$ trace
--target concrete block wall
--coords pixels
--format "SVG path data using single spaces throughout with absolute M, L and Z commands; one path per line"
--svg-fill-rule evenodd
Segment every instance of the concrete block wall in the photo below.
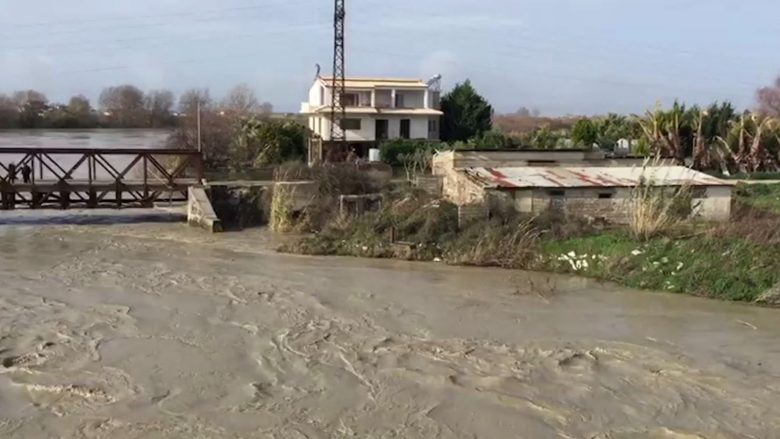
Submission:
M 705 194 L 705 198 L 700 198 L 694 199 L 694 203 L 697 207 L 695 214 L 702 219 L 709 221 L 727 221 L 731 219 L 732 196 L 733 187 L 707 187 Z
M 189 226 L 199 227 L 212 233 L 217 233 L 223 231 L 221 222 L 215 213 L 205 189 L 202 187 L 189 187 L 188 192 L 187 217 Z

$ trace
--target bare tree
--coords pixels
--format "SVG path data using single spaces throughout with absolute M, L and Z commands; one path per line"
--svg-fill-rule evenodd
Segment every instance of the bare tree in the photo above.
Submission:
M 100 108 L 111 123 L 121 127 L 139 127 L 146 126 L 147 116 L 145 106 L 145 97 L 143 91 L 132 85 L 123 85 L 115 87 L 111 87 L 104 89 L 100 96 Z
M 12 98 L 18 109 L 19 113 L 19 123 L 22 128 L 39 128 L 42 122 L 44 114 L 48 108 L 48 100 L 43 93 L 34 90 L 16 91 Z
M 273 105 L 269 102 L 266 101 L 259 105 L 259 113 L 265 115 L 269 115 L 273 113 Z
M 780 77 L 778 77 L 773 86 L 761 88 L 757 92 L 757 99 L 759 106 L 759 111 L 764 114 L 774 117 L 780 117 Z
M 226 161 L 230 145 L 235 136 L 236 124 L 232 123 L 234 119 L 220 115 L 215 109 L 208 89 L 191 89 L 182 94 L 179 100 L 179 110 L 181 114 L 179 121 L 179 127 L 173 134 L 169 140 L 169 146 L 177 148 L 194 149 L 199 148 L 198 137 L 198 106 L 200 106 L 200 143 L 206 160 L 209 166 L 216 167 L 222 166 Z
M 260 105 L 255 93 L 253 89 L 246 84 L 240 84 L 232 89 L 225 98 L 222 104 L 222 108 L 229 113 L 240 116 L 256 113 Z
M 81 127 L 92 127 L 97 126 L 97 116 L 94 111 L 88 98 L 82 95 L 78 95 L 71 98 L 67 106 L 67 112 L 69 116 L 73 121 L 73 125 Z
M 154 128 L 168 125 L 171 123 L 172 113 L 174 105 L 174 94 L 168 90 L 154 90 L 149 92 L 148 92 L 145 98 L 145 105 L 146 111 L 149 117 L 149 125 Z
M 72 97 L 69 102 L 68 107 L 69 112 L 75 115 L 85 115 L 90 114 L 92 110 L 91 105 L 89 99 L 82 95 L 78 95 Z
M 33 105 L 37 105 L 41 104 L 44 105 L 48 104 L 48 100 L 44 94 L 38 91 L 34 90 L 26 90 L 22 91 L 16 91 L 13 95 L 12 99 L 19 109 L 21 109 L 26 106 Z
M 192 116 L 194 117 L 197 113 L 198 104 L 200 104 L 201 111 L 204 112 L 210 111 L 213 103 L 208 89 L 190 89 L 181 95 L 178 106 L 179 112 L 188 117 Z
M 18 123 L 19 111 L 18 107 L 12 98 L 4 94 L 0 94 L 0 128 L 14 128 Z

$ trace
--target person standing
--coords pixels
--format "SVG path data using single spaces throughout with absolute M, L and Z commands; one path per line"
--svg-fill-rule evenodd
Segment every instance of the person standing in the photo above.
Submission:
M 31 176 L 32 170 L 30 166 L 26 163 L 22 167 L 21 171 L 23 179 L 23 182 L 26 184 L 31 182 Z
M 16 167 L 15 163 L 11 162 L 12 163 L 9 163 L 7 167 L 8 171 L 8 179 L 9 183 L 14 183 L 16 178 Z

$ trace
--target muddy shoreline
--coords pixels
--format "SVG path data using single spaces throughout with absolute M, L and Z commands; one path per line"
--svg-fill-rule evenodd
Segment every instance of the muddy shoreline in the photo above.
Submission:
M 274 253 L 277 239 L 258 230 L 209 237 L 180 224 L 0 225 L 0 435 L 4 437 L 235 437 L 286 438 L 373 437 L 443 438 L 480 437 L 603 438 L 772 437 L 780 434 L 780 380 L 780 323 L 775 310 L 675 295 L 645 293 L 583 278 L 386 260 L 297 256 Z

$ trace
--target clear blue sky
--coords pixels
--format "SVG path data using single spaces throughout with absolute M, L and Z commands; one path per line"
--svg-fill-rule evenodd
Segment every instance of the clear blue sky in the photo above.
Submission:
M 780 71 L 780 2 L 772 0 L 466 0 L 348 0 L 348 74 L 359 76 L 400 76 L 427 77 L 441 72 L 447 87 L 468 77 L 500 112 L 511 112 L 522 106 L 535 107 L 547 114 L 591 114 L 609 112 L 640 112 L 660 101 L 667 103 L 677 98 L 690 102 L 706 103 L 715 100 L 730 100 L 740 107 L 753 106 L 755 88 L 769 84 Z M 296 111 L 315 72 L 315 63 L 321 63 L 326 74 L 331 69 L 332 0 L 24 0 L 0 0 L 0 93 L 31 87 L 43 91 L 55 101 L 80 93 L 95 99 L 103 87 L 128 82 L 144 88 L 168 88 L 178 93 L 190 87 L 208 87 L 217 97 L 236 83 L 246 82 L 255 88 L 260 99 L 272 102 L 279 111 Z

